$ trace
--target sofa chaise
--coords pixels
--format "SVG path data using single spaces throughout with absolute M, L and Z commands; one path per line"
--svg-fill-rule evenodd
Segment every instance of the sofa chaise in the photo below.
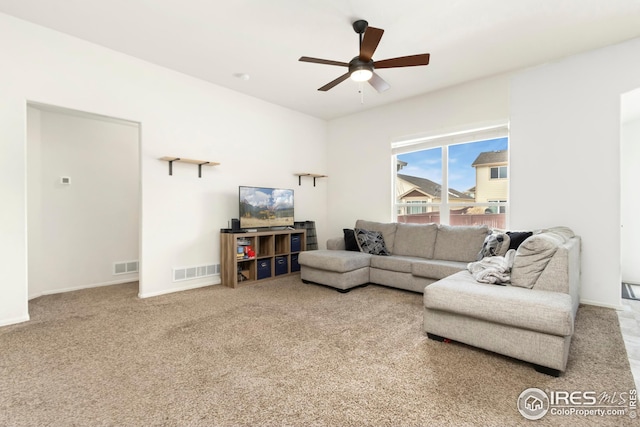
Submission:
M 470 269 L 482 256 L 490 236 L 496 237 L 486 226 L 451 226 L 432 224 L 383 223 L 357 220 L 354 231 L 371 234 L 376 242 L 359 250 L 348 250 L 344 237 L 328 239 L 326 250 L 306 251 L 299 255 L 302 282 L 326 285 L 343 292 L 371 283 L 424 293 L 424 330 L 429 338 L 441 341 L 453 340 L 532 363 L 538 371 L 556 376 L 565 370 L 579 299 L 580 275 L 580 238 L 564 226 L 534 232 L 510 252 L 512 259 L 507 283 L 481 283 Z

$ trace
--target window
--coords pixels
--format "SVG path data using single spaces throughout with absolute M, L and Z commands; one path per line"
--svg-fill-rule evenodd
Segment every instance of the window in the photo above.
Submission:
M 406 209 L 406 213 L 409 214 L 419 214 L 426 213 L 428 208 L 426 205 L 426 202 L 416 201 L 412 201 L 410 200 L 406 202 L 409 204 Z
M 396 220 L 400 222 L 413 223 L 427 223 L 431 222 L 454 225 L 471 225 L 486 224 L 494 228 L 507 228 L 508 194 L 508 139 L 506 126 L 500 126 L 489 131 L 470 132 L 409 142 L 400 142 L 392 144 L 392 158 L 396 172 L 394 178 Z
M 501 166 L 497 167 L 491 167 L 490 172 L 490 178 L 493 179 L 506 179 L 507 177 L 507 166 Z
M 491 200 L 488 202 L 498 204 L 497 206 L 492 206 L 488 208 L 486 208 L 492 212 L 489 213 L 498 213 L 502 214 L 506 213 L 506 200 Z

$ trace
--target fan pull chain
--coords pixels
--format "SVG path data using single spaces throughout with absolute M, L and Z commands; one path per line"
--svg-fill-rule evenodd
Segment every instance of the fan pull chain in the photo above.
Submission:
M 358 92 L 359 92 L 361 100 L 361 104 L 364 104 L 364 97 L 363 82 L 360 82 L 358 83 L 359 87 Z

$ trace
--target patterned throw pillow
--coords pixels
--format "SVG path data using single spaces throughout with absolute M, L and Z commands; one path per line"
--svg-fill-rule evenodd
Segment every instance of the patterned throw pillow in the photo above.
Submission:
M 477 259 L 479 261 L 486 257 L 500 256 L 504 256 L 509 249 L 510 245 L 510 236 L 505 233 L 498 233 L 494 232 L 494 233 L 488 235 L 485 239 L 482 248 L 478 254 Z
M 354 231 L 358 245 L 361 251 L 367 253 L 375 255 L 382 255 L 386 256 L 391 255 L 387 249 L 381 232 L 372 231 L 356 228 Z

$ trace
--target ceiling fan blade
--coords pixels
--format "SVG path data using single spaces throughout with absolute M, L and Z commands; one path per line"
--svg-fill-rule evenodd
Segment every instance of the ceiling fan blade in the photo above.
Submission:
M 350 74 L 351 73 L 345 73 L 345 74 L 332 81 L 329 83 L 318 89 L 318 91 L 327 91 L 331 89 L 340 83 L 349 78 Z
M 371 85 L 373 87 L 380 93 L 385 91 L 390 88 L 390 85 L 383 79 L 377 74 L 374 72 L 369 82 Z
M 374 65 L 376 69 L 391 68 L 402 67 L 419 66 L 428 65 L 429 63 L 430 54 L 420 54 L 416 55 L 413 55 L 389 59 L 384 60 L 380 61 L 375 61 Z
M 314 58 L 304 56 L 299 58 L 299 61 L 304 62 L 317 63 L 319 64 L 332 65 L 348 67 L 349 65 L 348 63 L 344 62 L 329 60 Z
M 370 61 L 379 43 L 384 32 L 384 30 L 378 28 L 372 27 L 367 27 L 360 47 L 360 51 L 359 60 L 366 62 Z

